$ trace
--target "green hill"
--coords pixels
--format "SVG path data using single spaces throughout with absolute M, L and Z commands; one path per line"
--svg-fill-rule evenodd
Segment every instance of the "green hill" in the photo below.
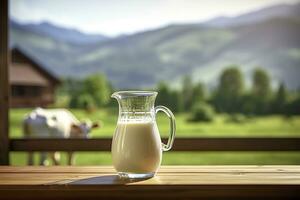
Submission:
M 223 68 L 232 64 L 238 64 L 249 79 L 253 68 L 259 66 L 264 68 L 271 74 L 273 82 L 284 81 L 289 88 L 294 89 L 300 86 L 300 44 L 300 20 L 296 18 L 273 18 L 259 23 L 225 27 L 215 27 L 196 24 L 188 25 L 173 25 L 153 30 L 122 37 L 110 39 L 103 42 L 86 45 L 76 45 L 65 42 L 57 41 L 44 35 L 40 35 L 18 27 L 11 27 L 11 44 L 20 46 L 37 59 L 53 72 L 62 76 L 70 76 L 83 77 L 91 73 L 104 72 L 116 87 L 123 88 L 134 88 L 151 87 L 159 81 L 164 80 L 176 85 L 183 74 L 191 73 L 196 81 L 200 80 L 212 85 L 216 85 L 216 79 Z

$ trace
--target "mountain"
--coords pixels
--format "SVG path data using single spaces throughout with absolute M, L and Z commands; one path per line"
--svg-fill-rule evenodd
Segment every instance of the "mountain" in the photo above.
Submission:
M 193 75 L 195 80 L 204 81 L 210 84 L 215 84 L 217 78 L 222 70 L 229 65 L 237 64 L 246 75 L 248 81 L 254 67 L 260 66 L 266 69 L 272 76 L 273 80 L 278 81 L 284 81 L 290 89 L 299 87 L 300 82 L 298 77 L 300 73 L 300 27 L 299 20 L 289 19 L 273 19 L 256 24 L 226 28 L 216 28 L 185 25 L 171 26 L 156 30 L 137 34 L 118 40 L 112 40 L 88 51 L 80 57 L 73 69 L 80 70 L 85 66 L 83 73 L 94 71 L 100 69 L 106 73 L 114 82 L 117 86 L 136 87 L 145 87 L 150 86 L 162 80 L 167 80 L 175 84 L 178 83 L 181 76 L 188 73 Z
M 250 80 L 254 68 L 261 67 L 265 69 L 271 76 L 273 83 L 284 82 L 291 89 L 297 89 L 300 85 L 299 77 L 300 71 L 300 19 L 280 18 L 276 18 L 254 24 L 228 28 L 233 35 L 234 39 L 220 51 L 211 59 L 195 68 L 194 76 L 198 77 L 205 73 L 205 78 L 200 78 L 208 82 L 214 79 L 227 65 L 238 65 L 246 76 L 246 80 Z
M 79 31 L 75 29 L 71 29 L 62 27 L 55 25 L 52 24 L 48 22 L 44 22 L 35 24 L 22 24 L 16 21 L 12 20 L 11 20 L 10 24 L 11 28 L 15 28 L 22 29 L 25 31 L 29 31 L 37 34 L 47 36 L 45 37 L 50 37 L 56 40 L 80 45 L 91 44 L 107 40 L 108 38 L 109 37 L 99 34 L 86 34 Z
M 229 65 L 237 65 L 244 73 L 248 82 L 255 67 L 260 66 L 267 70 L 271 76 L 274 83 L 283 81 L 291 89 L 299 88 L 300 84 L 300 36 L 300 19 L 292 11 L 290 15 L 274 15 L 270 18 L 261 18 L 263 10 L 259 10 L 258 18 L 262 20 L 256 20 L 255 23 L 241 22 L 245 15 L 233 19 L 239 23 L 222 26 L 213 26 L 206 23 L 196 24 L 171 25 L 157 29 L 124 36 L 116 38 L 109 38 L 103 41 L 96 42 L 86 45 L 80 45 L 61 40 L 28 28 L 26 25 L 18 26 L 11 26 L 11 44 L 22 47 L 29 54 L 43 63 L 48 69 L 62 76 L 69 76 L 84 77 L 89 74 L 100 72 L 105 73 L 115 86 L 119 88 L 146 88 L 153 87 L 158 81 L 166 81 L 176 87 L 184 74 L 192 74 L 195 81 L 202 81 L 212 86 L 217 84 L 217 79 L 223 69 Z M 278 13 L 278 6 L 264 10 L 266 17 L 271 13 Z M 290 9 L 299 8 L 299 4 L 289 6 Z M 287 9 L 285 4 L 283 10 Z
M 286 4 L 281 4 L 272 6 L 265 8 L 259 9 L 259 10 L 243 14 L 236 17 L 227 17 L 223 16 L 215 18 L 212 19 L 205 22 L 203 22 L 207 25 L 219 27 L 230 26 L 243 25 L 247 24 L 256 23 L 274 18 L 291 18 L 289 17 L 295 18 L 299 18 L 300 16 L 300 3 L 292 5 Z

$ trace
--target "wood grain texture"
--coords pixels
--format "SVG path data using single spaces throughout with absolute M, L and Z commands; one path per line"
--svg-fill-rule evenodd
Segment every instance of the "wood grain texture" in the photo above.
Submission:
M 114 169 L 110 166 L 93 166 L 89 167 L 67 166 L 45 167 L 0 167 L 0 197 L 7 199 L 78 199 L 82 198 L 95 199 L 158 199 L 162 198 L 169 199 L 238 199 L 242 198 L 251 199 L 260 199 L 264 198 L 275 199 L 300 199 L 300 166 L 282 166 L 162 166 L 155 177 L 147 180 L 126 180 L 118 178 Z
M 7 165 L 9 162 L 9 148 L 8 131 L 9 133 L 8 126 L 8 118 L 9 98 L 9 94 L 8 71 L 8 62 L 9 58 L 8 53 L 8 0 L 1 0 L 0 3 L 0 60 L 0 165 Z
M 173 146 L 172 151 L 300 151 L 300 138 L 176 138 Z M 10 139 L 10 150 L 13 151 L 110 151 L 111 147 L 111 138 L 87 139 L 77 139 L 74 138 L 70 139 Z M 167 139 L 163 138 L 164 143 Z

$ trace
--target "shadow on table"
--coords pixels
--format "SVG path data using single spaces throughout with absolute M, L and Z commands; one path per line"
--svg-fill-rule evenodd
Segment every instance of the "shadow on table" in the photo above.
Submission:
M 140 182 L 148 179 L 129 179 L 121 178 L 117 175 L 106 175 L 104 176 L 100 176 L 83 179 L 77 180 L 69 183 L 67 184 L 74 185 L 105 185 L 118 184 L 123 185 L 131 183 Z

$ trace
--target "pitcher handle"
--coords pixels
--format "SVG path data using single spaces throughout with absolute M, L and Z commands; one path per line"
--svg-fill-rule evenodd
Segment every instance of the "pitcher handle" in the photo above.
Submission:
M 175 118 L 171 110 L 164 106 L 156 106 L 155 109 L 155 113 L 159 113 L 157 112 L 162 111 L 169 117 L 170 123 L 170 133 L 167 144 L 162 143 L 162 150 L 164 151 L 168 151 L 172 148 L 174 141 L 175 137 L 176 127 Z

